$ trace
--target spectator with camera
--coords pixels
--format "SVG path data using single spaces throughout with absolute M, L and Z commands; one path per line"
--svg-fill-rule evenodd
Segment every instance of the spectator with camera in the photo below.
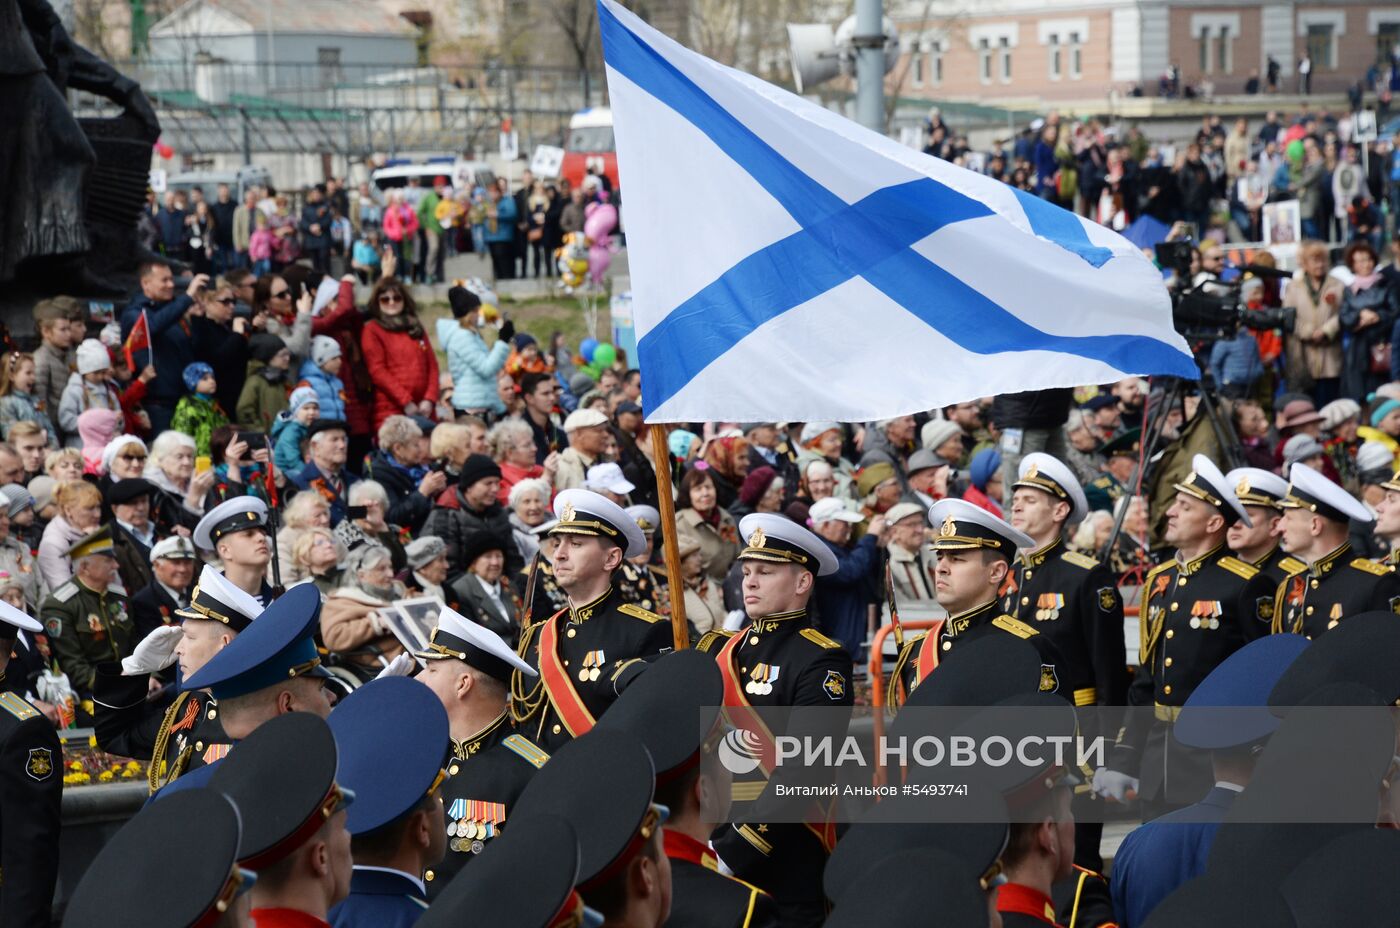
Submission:
M 183 376 L 184 369 L 197 359 L 190 328 L 185 323 L 185 319 L 196 298 L 208 286 L 209 277 L 196 273 L 182 294 L 177 295 L 172 267 L 163 261 L 151 261 L 143 264 L 139 270 L 140 294 L 127 305 L 120 315 L 121 336 L 124 342 L 144 316 L 150 344 L 150 351 L 135 356 L 137 364 L 153 363 L 157 375 L 148 386 L 144 407 L 150 419 L 152 434 L 158 434 L 168 428 L 177 403 L 186 391 Z

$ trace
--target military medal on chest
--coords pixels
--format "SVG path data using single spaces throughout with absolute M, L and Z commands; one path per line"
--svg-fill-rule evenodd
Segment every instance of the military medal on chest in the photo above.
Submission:
M 452 851 L 477 854 L 483 849 L 485 841 L 496 836 L 505 817 L 504 804 L 500 803 L 456 798 L 447 809 L 449 846 Z
M 1192 629 L 1199 629 L 1214 630 L 1220 627 L 1220 616 L 1223 612 L 1222 604 L 1218 601 L 1197 601 L 1192 606 L 1189 624 Z
M 605 661 L 605 654 L 603 649 L 587 651 L 582 662 L 582 667 L 578 673 L 579 682 L 590 682 L 597 681 L 601 674 L 601 668 Z
M 771 665 L 759 662 L 750 672 L 750 678 L 745 684 L 745 691 L 752 695 L 770 695 L 773 691 L 773 684 L 778 678 L 780 669 L 778 665 Z
M 1038 621 L 1051 621 L 1057 619 L 1064 606 L 1064 594 L 1050 593 L 1043 593 L 1038 596 L 1035 617 Z

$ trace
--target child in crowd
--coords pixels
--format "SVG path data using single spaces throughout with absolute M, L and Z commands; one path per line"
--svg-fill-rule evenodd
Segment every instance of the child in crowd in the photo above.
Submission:
M 266 433 L 270 429 L 278 414 L 288 407 L 287 372 L 291 362 L 291 353 L 281 337 L 266 333 L 260 333 L 250 338 L 247 377 L 240 395 L 236 412 L 239 428 Z
M 351 268 L 362 284 L 369 284 L 378 279 L 382 266 L 382 260 L 380 254 L 380 239 L 378 230 L 370 229 L 352 245 Z
M 272 256 L 278 244 L 277 238 L 270 228 L 267 215 L 259 210 L 254 216 L 255 228 L 250 237 L 248 253 L 250 259 L 253 263 L 252 270 L 255 276 L 260 277 L 272 271 Z
M 343 365 L 342 350 L 337 340 L 328 336 L 318 335 L 313 338 L 310 356 L 302 363 L 299 373 L 299 386 L 308 386 L 313 389 L 323 418 L 346 421 L 347 416 L 344 387 L 344 383 L 338 375 Z
M 178 401 L 169 427 L 192 437 L 195 441 L 197 455 L 210 455 L 210 437 L 214 429 L 229 422 L 227 415 L 216 399 L 217 382 L 212 367 L 205 362 L 196 362 L 187 366 L 183 372 L 183 380 L 189 392 Z
M 549 373 L 552 369 L 552 362 L 542 354 L 536 339 L 527 333 L 519 333 L 514 336 L 511 352 L 506 363 L 506 369 L 517 382 L 527 373 Z
M 270 433 L 274 446 L 274 461 L 278 469 L 285 473 L 298 473 L 305 465 L 303 446 L 311 424 L 321 416 L 321 407 L 315 390 L 310 386 L 303 384 L 292 392 L 288 410 L 278 415 Z
M 67 297 L 59 297 L 38 302 L 34 311 L 36 325 L 42 341 L 34 353 L 36 383 L 33 389 L 39 408 L 52 420 L 56 417 L 63 391 L 76 361 L 73 344 L 82 337 L 83 324 L 75 301 Z M 61 437 L 55 434 L 54 442 Z
M 78 417 L 88 409 L 103 409 L 121 413 L 122 409 L 119 389 L 113 380 L 111 361 L 107 348 L 96 339 L 86 339 L 77 348 L 77 371 L 71 375 L 62 395 L 59 410 L 59 425 L 69 437 L 66 444 L 71 447 L 82 447 L 82 440 L 78 434 Z
M 123 421 L 120 411 L 105 409 L 89 409 L 78 416 L 75 434 L 79 438 L 83 462 L 83 470 L 85 474 L 98 475 L 102 473 L 102 457 L 107 445 L 120 431 Z
M 45 429 L 51 443 L 57 443 L 57 432 L 43 407 L 43 399 L 35 395 L 36 371 L 33 355 L 13 352 L 5 357 L 4 363 L 0 365 L 0 434 L 8 435 L 11 426 L 20 421 L 31 421 Z

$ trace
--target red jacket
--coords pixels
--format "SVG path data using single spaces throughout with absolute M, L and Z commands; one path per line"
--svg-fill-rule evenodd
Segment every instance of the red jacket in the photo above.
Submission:
M 405 332 L 391 332 L 372 320 L 364 324 L 361 334 L 361 346 L 365 363 L 374 386 L 373 428 L 376 432 L 385 419 L 392 415 L 403 414 L 405 405 L 426 400 L 436 405 L 439 398 L 439 369 L 435 352 L 426 335 L 415 338 Z
M 339 375 L 344 385 L 347 424 L 351 435 L 368 435 L 371 431 L 372 383 L 364 364 L 360 344 L 360 336 L 365 316 L 355 307 L 353 284 L 347 281 L 341 281 L 336 305 L 312 320 L 312 334 L 334 338 L 340 346 L 343 360 Z

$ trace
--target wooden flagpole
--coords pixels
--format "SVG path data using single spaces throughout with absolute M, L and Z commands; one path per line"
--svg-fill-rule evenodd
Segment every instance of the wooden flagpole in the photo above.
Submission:
M 689 647 L 689 631 L 685 613 L 683 582 L 681 576 L 680 561 L 667 432 L 662 424 L 649 424 L 658 493 L 658 507 L 661 518 L 659 529 L 663 537 L 663 548 L 668 580 L 674 648 L 682 651 Z

